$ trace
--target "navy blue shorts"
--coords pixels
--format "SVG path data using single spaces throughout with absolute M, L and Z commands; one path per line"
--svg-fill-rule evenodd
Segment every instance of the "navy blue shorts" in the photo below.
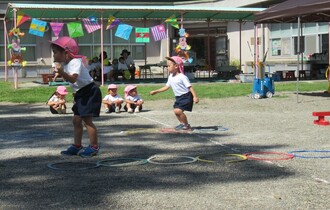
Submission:
M 191 92 L 189 92 L 180 96 L 176 96 L 175 98 L 176 100 L 173 106 L 173 108 L 177 108 L 185 111 L 192 111 L 193 105 L 193 97 Z
M 84 87 L 75 93 L 74 98 L 74 104 L 72 108 L 74 115 L 77 115 L 83 117 L 91 117 L 89 116 L 95 117 L 99 117 L 102 101 L 102 95 L 99 87 L 93 82 L 92 83 Z

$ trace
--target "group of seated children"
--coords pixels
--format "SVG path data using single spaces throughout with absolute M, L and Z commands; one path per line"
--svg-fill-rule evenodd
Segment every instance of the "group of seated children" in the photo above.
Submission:
M 118 81 L 119 80 L 119 76 L 121 76 L 123 80 L 126 80 L 131 79 L 131 80 L 135 79 L 135 65 L 133 59 L 129 56 L 130 52 L 126 50 L 123 50 L 119 59 L 115 58 L 113 59 L 112 63 L 109 61 L 107 53 L 103 50 L 103 66 L 104 64 L 103 73 L 103 80 L 106 81 L 108 80 L 112 82 L 114 81 Z M 102 57 L 100 53 L 99 57 L 95 57 L 89 60 L 89 68 L 90 74 L 95 81 L 101 81 L 102 79 L 102 74 L 101 63 Z
M 111 83 L 108 87 L 108 94 L 104 97 L 102 102 L 103 102 L 105 108 L 105 112 L 108 113 L 114 112 L 119 113 L 122 107 L 122 105 L 125 101 L 124 109 L 126 111 L 129 113 L 134 113 L 132 112 L 139 113 L 142 109 L 142 104 L 144 103 L 143 99 L 139 96 L 137 90 L 137 86 L 133 85 L 130 85 L 126 86 L 124 91 L 125 93 L 125 100 L 117 93 L 117 85 Z
M 110 113 L 114 112 L 116 113 L 120 113 L 123 105 L 125 101 L 124 110 L 129 113 L 139 113 L 142 109 L 142 105 L 144 102 L 142 98 L 138 94 L 137 90 L 137 86 L 133 85 L 129 85 L 125 87 L 125 99 L 122 98 L 117 92 L 118 89 L 116 84 L 109 84 L 107 94 L 102 100 L 105 109 L 105 113 Z M 68 92 L 65 86 L 58 86 L 56 90 L 49 99 L 47 103 L 50 108 L 50 112 L 53 114 L 66 114 L 66 96 Z

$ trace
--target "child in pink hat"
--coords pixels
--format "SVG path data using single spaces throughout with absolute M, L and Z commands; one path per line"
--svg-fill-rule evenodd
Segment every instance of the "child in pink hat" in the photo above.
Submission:
M 65 86 L 58 86 L 55 92 L 50 98 L 47 103 L 50 107 L 50 112 L 53 114 L 65 114 L 66 112 L 66 96 L 68 93 L 68 92 Z
M 142 104 L 144 103 L 143 99 L 139 96 L 137 90 L 137 86 L 133 85 L 129 85 L 125 87 L 125 99 L 126 103 L 124 107 L 125 111 L 126 111 L 129 113 L 134 113 L 132 112 L 139 113 L 142 109 Z
M 154 95 L 158 93 L 163 92 L 171 88 L 172 88 L 176 100 L 173 106 L 175 114 L 180 124 L 174 128 L 177 130 L 192 130 L 190 125 L 184 112 L 185 111 L 192 111 L 193 103 L 198 103 L 199 101 L 198 97 L 191 84 L 187 76 L 184 75 L 184 67 L 182 58 L 178 56 L 173 56 L 171 57 L 166 57 L 167 61 L 167 67 L 170 74 L 167 82 L 165 86 L 159 89 L 151 91 L 149 94 Z
M 120 110 L 124 101 L 122 97 L 117 93 L 117 85 L 113 84 L 110 84 L 108 87 L 108 93 L 103 99 L 103 101 L 102 101 L 105 107 L 105 112 L 108 113 L 117 112 L 115 113 L 120 113 Z
M 56 70 L 64 79 L 70 83 L 70 85 L 74 92 L 74 103 L 72 110 L 74 115 L 72 120 L 74 129 L 74 137 L 73 144 L 66 150 L 60 153 L 64 155 L 79 155 L 83 157 L 90 157 L 96 155 L 99 151 L 97 131 L 96 127 L 93 122 L 93 117 L 99 117 L 102 103 L 102 96 L 99 87 L 94 83 L 93 79 L 90 75 L 88 70 L 84 64 L 85 56 L 79 55 L 79 47 L 75 40 L 67 36 L 63 36 L 54 41 L 51 42 L 51 46 L 53 53 L 54 62 L 56 62 Z M 89 146 L 84 148 L 82 145 L 83 130 L 83 126 L 85 126 L 88 133 L 89 141 Z

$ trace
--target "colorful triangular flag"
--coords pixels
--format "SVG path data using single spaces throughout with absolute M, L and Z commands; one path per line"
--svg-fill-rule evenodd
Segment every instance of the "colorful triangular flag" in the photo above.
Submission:
M 126 40 L 130 39 L 129 38 L 133 27 L 130 25 L 124 24 L 120 23 L 122 24 L 119 24 L 115 34 L 115 36 L 122 38 Z
M 168 23 L 169 23 L 174 27 L 178 29 L 179 29 L 179 24 L 178 26 L 177 19 L 176 20 L 175 15 L 173 15 L 171 16 L 164 21 Z
M 50 25 L 55 36 L 58 37 L 60 32 L 61 32 L 61 31 L 63 27 L 64 23 L 54 22 L 50 22 Z
M 99 24 L 97 20 L 93 21 L 89 18 L 83 18 L 83 20 L 84 26 L 88 33 L 91 33 L 97 30 L 101 29 L 101 25 Z
M 33 18 L 30 25 L 29 33 L 32 34 L 36 35 L 37 36 L 43 37 L 44 35 L 45 29 L 46 31 L 47 22 L 43 21 Z
M 67 27 L 69 34 L 70 37 L 72 38 L 84 36 L 83 27 L 82 29 L 82 24 L 79 22 L 69 22 L 71 23 L 67 23 Z
M 150 37 L 149 28 L 135 28 L 135 30 L 136 42 L 139 43 L 143 42 L 144 43 L 149 43 L 150 41 Z
M 110 29 L 118 25 L 120 22 L 119 20 L 112 16 L 111 16 L 108 18 L 106 30 Z
M 23 23 L 30 19 L 30 16 L 27 15 L 21 11 L 18 11 L 17 14 L 17 22 L 16 27 L 17 27 Z
M 151 27 L 151 31 L 153 35 L 154 41 L 158 41 L 164 39 L 168 38 L 167 37 L 166 30 L 165 31 L 165 26 L 162 24 L 158 25 L 157 25 L 153 27 Z

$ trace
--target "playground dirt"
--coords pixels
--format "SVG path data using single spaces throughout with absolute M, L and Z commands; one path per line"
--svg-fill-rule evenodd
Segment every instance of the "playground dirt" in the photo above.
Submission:
M 196 129 L 191 132 L 174 132 L 171 128 L 175 127 L 178 123 L 172 109 L 173 100 L 147 101 L 141 113 L 131 114 L 125 112 L 105 114 L 103 109 L 100 117 L 94 119 L 99 134 L 100 154 L 91 158 L 61 156 L 60 151 L 71 145 L 73 136 L 70 109 L 66 115 L 52 115 L 45 104 L 23 104 L 1 103 L 0 108 L 1 131 L 0 136 L 0 209 L 329 209 L 330 175 L 330 155 L 329 126 L 316 125 L 312 122 L 318 118 L 313 116 L 311 112 L 330 111 L 328 94 L 317 92 L 299 93 L 288 92 L 275 94 L 273 98 L 265 99 L 252 99 L 248 96 L 220 99 L 201 99 L 191 112 L 186 113 L 191 126 Z M 83 144 L 88 146 L 88 138 L 84 130 Z

